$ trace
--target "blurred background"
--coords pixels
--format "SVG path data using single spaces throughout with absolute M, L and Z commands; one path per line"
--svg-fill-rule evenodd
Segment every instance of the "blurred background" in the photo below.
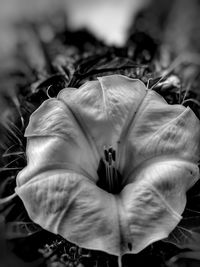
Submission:
M 42 265 L 39 257 L 38 249 L 45 245 L 46 240 L 51 241 L 55 239 L 46 232 L 26 239 L 26 234 L 16 226 L 16 220 L 25 222 L 29 219 L 20 200 L 8 204 L 9 210 L 2 208 L 1 197 L 6 197 L 14 193 L 16 173 L 26 164 L 25 147 L 26 141 L 22 135 L 31 113 L 50 95 L 52 88 L 53 97 L 62 88 L 70 86 L 77 87 L 82 84 L 85 80 L 92 79 L 99 75 L 109 74 L 114 72 L 141 79 L 146 85 L 157 84 L 157 89 L 169 103 L 188 103 L 200 119 L 200 0 L 49 0 L 0 0 L 0 166 L 0 267 L 36 267 L 40 266 L 51 267 L 62 267 L 68 265 Z M 200 245 L 190 254 L 181 253 L 180 260 L 175 254 L 180 252 L 174 247 L 166 247 L 162 244 L 150 249 L 134 258 L 135 266 L 174 267 L 200 267 Z M 199 234 L 200 224 L 200 204 L 188 201 L 188 206 L 198 210 L 192 223 L 185 223 L 190 235 L 194 228 Z M 179 240 L 188 239 L 186 231 L 174 236 Z M 172 237 L 171 244 L 177 243 Z M 117 266 L 115 262 L 112 264 L 108 267 Z M 188 216 L 194 218 L 193 214 L 185 214 Z M 158 81 L 164 77 L 163 83 Z M 195 191 L 199 194 L 200 187 Z
M 140 63 L 151 62 L 159 60 L 155 72 L 163 68 L 167 68 L 176 57 L 187 57 L 188 53 L 199 53 L 200 47 L 200 0 L 188 0 L 109 0 L 0 0 L 0 109 L 2 118 L 8 116 L 6 95 L 17 93 L 16 79 L 10 79 L 9 73 L 14 72 L 22 58 L 26 57 L 31 68 L 37 68 L 39 73 L 48 68 L 52 72 L 52 66 L 56 56 L 52 55 L 57 48 L 57 59 L 59 52 L 57 43 L 50 50 L 45 46 L 54 42 L 56 33 L 66 30 L 66 34 L 62 38 L 63 42 L 70 47 L 67 53 L 82 46 L 83 50 L 88 50 L 89 46 L 102 42 L 104 46 L 116 47 L 126 49 L 128 58 L 137 62 L 139 54 L 144 60 L 139 60 Z M 74 32 L 79 31 L 85 31 L 82 35 L 78 34 L 69 36 L 69 31 Z M 198 61 L 198 57 L 193 56 L 194 61 Z M 84 38 L 90 40 L 86 45 Z M 66 50 L 63 45 L 61 51 Z M 72 47 L 75 41 L 77 46 Z M 190 70 L 195 75 L 196 71 Z M 191 75 L 188 70 L 186 75 Z M 16 57 L 21 58 L 16 60 Z M 88 35 L 86 38 L 86 31 Z
M 0 0 L 0 25 L 1 45 L 0 50 L 5 53 L 11 48 L 12 48 L 15 42 L 15 36 L 12 30 L 12 24 L 18 20 L 30 18 L 34 19 L 42 15 L 47 14 L 50 16 L 54 14 L 56 10 L 62 9 L 67 14 L 67 22 L 70 27 L 74 29 L 86 27 L 99 37 L 105 40 L 107 43 L 111 44 L 124 45 L 127 35 L 127 31 L 133 18 L 139 9 L 150 0 L 122 0 L 124 1 L 116 0 L 75 0 Z

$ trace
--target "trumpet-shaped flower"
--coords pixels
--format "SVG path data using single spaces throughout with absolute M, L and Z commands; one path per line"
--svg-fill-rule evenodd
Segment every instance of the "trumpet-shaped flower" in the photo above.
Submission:
M 23 202 L 31 219 L 45 229 L 61 236 L 70 241 L 82 247 L 104 251 L 116 255 L 122 255 L 126 253 L 137 253 L 153 242 L 166 238 L 179 222 L 186 203 L 186 192 L 199 179 L 199 170 L 197 164 L 199 158 L 200 142 L 200 126 L 199 121 L 191 109 L 180 105 L 170 105 L 155 91 L 147 89 L 141 81 L 136 79 L 130 79 L 121 75 L 111 75 L 87 82 L 78 89 L 72 88 L 63 89 L 56 98 L 45 101 L 31 116 L 25 135 L 28 139 L 27 148 L 28 165 L 18 174 L 16 191 Z

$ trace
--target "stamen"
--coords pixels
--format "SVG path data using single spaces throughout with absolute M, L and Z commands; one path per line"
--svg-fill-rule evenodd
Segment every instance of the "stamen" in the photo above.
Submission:
M 108 163 L 110 167 L 112 164 L 112 153 L 110 151 L 108 154 Z
M 122 255 L 118 256 L 118 267 L 122 267 L 122 256 L 120 256 Z
M 104 152 L 103 156 L 100 160 L 99 165 L 97 171 L 99 178 L 97 182 L 97 185 L 101 188 L 105 190 L 110 193 L 117 194 L 122 190 L 122 179 L 121 175 L 117 169 L 116 152 L 111 146 L 107 147 L 106 145 L 104 148 Z
M 115 190 L 114 188 L 117 184 L 118 186 L 118 174 L 116 168 L 116 161 L 115 163 L 116 157 L 116 153 L 114 149 L 110 146 L 109 147 L 109 148 L 104 147 L 104 161 L 106 169 L 106 178 L 108 182 L 109 190 L 109 192 L 114 192 Z

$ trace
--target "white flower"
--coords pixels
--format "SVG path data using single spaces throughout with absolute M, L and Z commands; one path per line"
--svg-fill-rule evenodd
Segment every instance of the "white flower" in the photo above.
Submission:
M 152 90 L 148 90 L 142 82 L 138 80 L 119 75 L 100 77 L 97 81 L 89 81 L 78 89 L 72 88 L 62 89 L 57 98 L 45 101 L 32 115 L 25 134 L 28 139 L 27 149 L 28 165 L 18 174 L 16 191 L 22 200 L 31 219 L 45 229 L 61 236 L 82 247 L 104 251 L 116 255 L 122 255 L 126 253 L 137 253 L 153 242 L 166 238 L 179 222 L 186 203 L 186 191 L 199 179 L 199 170 L 197 164 L 200 148 L 200 126 L 199 121 L 191 109 L 180 105 L 169 105 L 162 97 Z

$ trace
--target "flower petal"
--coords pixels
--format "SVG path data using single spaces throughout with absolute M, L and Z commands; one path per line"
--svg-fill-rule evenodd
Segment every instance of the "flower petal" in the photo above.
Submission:
M 199 138 L 200 128 L 199 121 L 191 110 L 180 105 L 168 105 L 163 98 L 151 90 L 147 90 L 142 82 L 119 75 L 114 75 L 100 78 L 96 81 L 86 83 L 77 90 L 68 88 L 61 91 L 57 99 L 47 100 L 31 117 L 26 133 L 28 140 L 27 150 L 28 166 L 18 174 L 16 192 L 21 198 L 32 220 L 51 232 L 59 234 L 70 241 L 87 248 L 105 251 L 111 254 L 120 255 L 127 253 L 137 253 L 149 244 L 166 237 L 180 221 L 186 200 L 186 192 L 198 179 L 199 172 L 196 164 L 199 156 L 200 142 Z M 97 168 L 105 145 L 111 145 L 118 153 L 117 157 L 119 170 L 122 175 L 124 187 L 119 196 L 114 196 L 105 192 L 95 185 L 98 179 Z
M 36 137 L 29 139 L 27 147 L 28 166 L 18 174 L 16 192 L 22 200 L 31 219 L 45 229 L 62 236 L 68 240 L 80 246 L 90 249 L 101 250 L 114 255 L 121 255 L 127 253 L 137 253 L 153 242 L 165 238 L 169 234 L 178 223 L 181 218 L 181 214 L 185 205 L 185 193 L 192 185 L 198 177 L 198 169 L 196 165 L 191 163 L 180 160 L 155 159 L 145 163 L 141 168 L 137 169 L 131 174 L 130 183 L 124 188 L 119 196 L 115 196 L 104 191 L 97 187 L 94 180 L 88 179 L 84 173 L 76 173 L 62 162 L 60 160 L 66 157 L 60 152 L 60 137 Z M 57 165 L 56 157 L 60 159 Z M 55 162 L 51 160 L 54 156 Z
M 97 180 L 97 167 L 99 163 L 99 156 L 96 150 L 95 145 L 89 136 L 73 113 L 63 102 L 56 99 L 51 99 L 46 101 L 31 115 L 29 124 L 24 135 L 32 140 L 31 147 L 28 149 L 29 157 L 34 158 L 35 163 L 40 165 L 44 164 L 46 169 L 56 164 L 58 169 L 64 165 L 65 167 L 78 172 L 87 172 L 88 175 Z
M 146 94 L 147 90 L 145 86 L 141 81 L 134 79 L 130 79 L 121 75 L 112 75 L 98 78 L 98 81 L 91 81 L 87 82 L 77 90 L 71 90 L 66 89 L 62 90 L 58 96 L 59 99 L 65 102 L 84 125 L 84 127 L 92 138 L 97 146 L 99 152 L 102 156 L 105 145 L 110 145 L 116 148 L 122 130 L 130 116 L 135 113 L 138 107 Z
M 33 178 L 30 182 L 17 188 L 16 191 L 24 203 L 26 209 L 31 219 L 45 229 L 53 233 L 58 234 L 70 241 L 85 248 L 105 251 L 111 254 L 116 254 L 119 250 L 119 235 L 116 212 L 117 212 L 114 196 L 101 190 L 82 175 L 68 172 L 64 170 L 54 170 L 39 174 Z
M 121 138 L 122 147 L 120 151 L 119 168 L 123 176 L 126 177 L 138 166 L 143 162 L 154 157 L 167 156 L 182 158 L 195 163 L 199 160 L 200 140 L 200 124 L 198 119 L 190 108 L 186 108 L 181 105 L 169 105 L 162 97 L 152 90 L 149 90 L 139 108 L 137 113 L 134 118 L 132 123 Z
M 86 169 L 94 176 L 98 166 L 100 158 L 103 157 L 104 147 L 110 145 L 117 150 L 117 144 L 123 128 L 127 125 L 148 91 L 145 86 L 141 81 L 134 79 L 130 79 L 121 75 L 112 75 L 98 78 L 98 81 L 90 81 L 86 83 L 77 90 L 73 88 L 63 89 L 59 94 L 57 99 L 51 99 L 46 101 L 31 115 L 30 122 L 25 133 L 25 137 L 44 136 L 59 136 L 67 141 L 69 148 L 66 150 L 70 152 L 66 159 L 72 164 L 78 165 L 79 168 Z M 73 159 L 76 159 L 75 163 Z
M 132 174 L 130 180 L 135 181 L 125 186 L 120 195 L 121 206 L 119 212 L 123 227 L 123 235 L 125 239 L 124 244 L 126 244 L 123 249 L 122 253 L 137 253 L 153 242 L 166 238 L 179 222 L 186 203 L 186 191 L 196 182 L 199 177 L 199 172 L 198 168 L 195 164 L 181 160 L 173 159 L 162 159 L 158 160 L 151 160 Z
M 117 213 L 116 202 L 114 196 L 98 188 L 95 183 L 80 173 L 75 173 L 64 165 L 58 165 L 53 163 L 53 159 L 57 158 L 57 154 L 61 158 L 63 154 L 62 149 L 60 154 L 56 145 L 59 144 L 58 137 L 38 138 L 31 138 L 28 143 L 27 149 L 28 159 L 28 166 L 18 174 L 16 192 L 22 200 L 29 215 L 33 221 L 45 229 L 61 236 L 74 243 L 85 248 L 105 251 L 111 254 L 118 254 L 120 249 L 119 246 L 119 228 L 117 218 Z M 52 161 L 49 163 L 49 159 Z M 51 159 L 55 155 L 55 157 Z

